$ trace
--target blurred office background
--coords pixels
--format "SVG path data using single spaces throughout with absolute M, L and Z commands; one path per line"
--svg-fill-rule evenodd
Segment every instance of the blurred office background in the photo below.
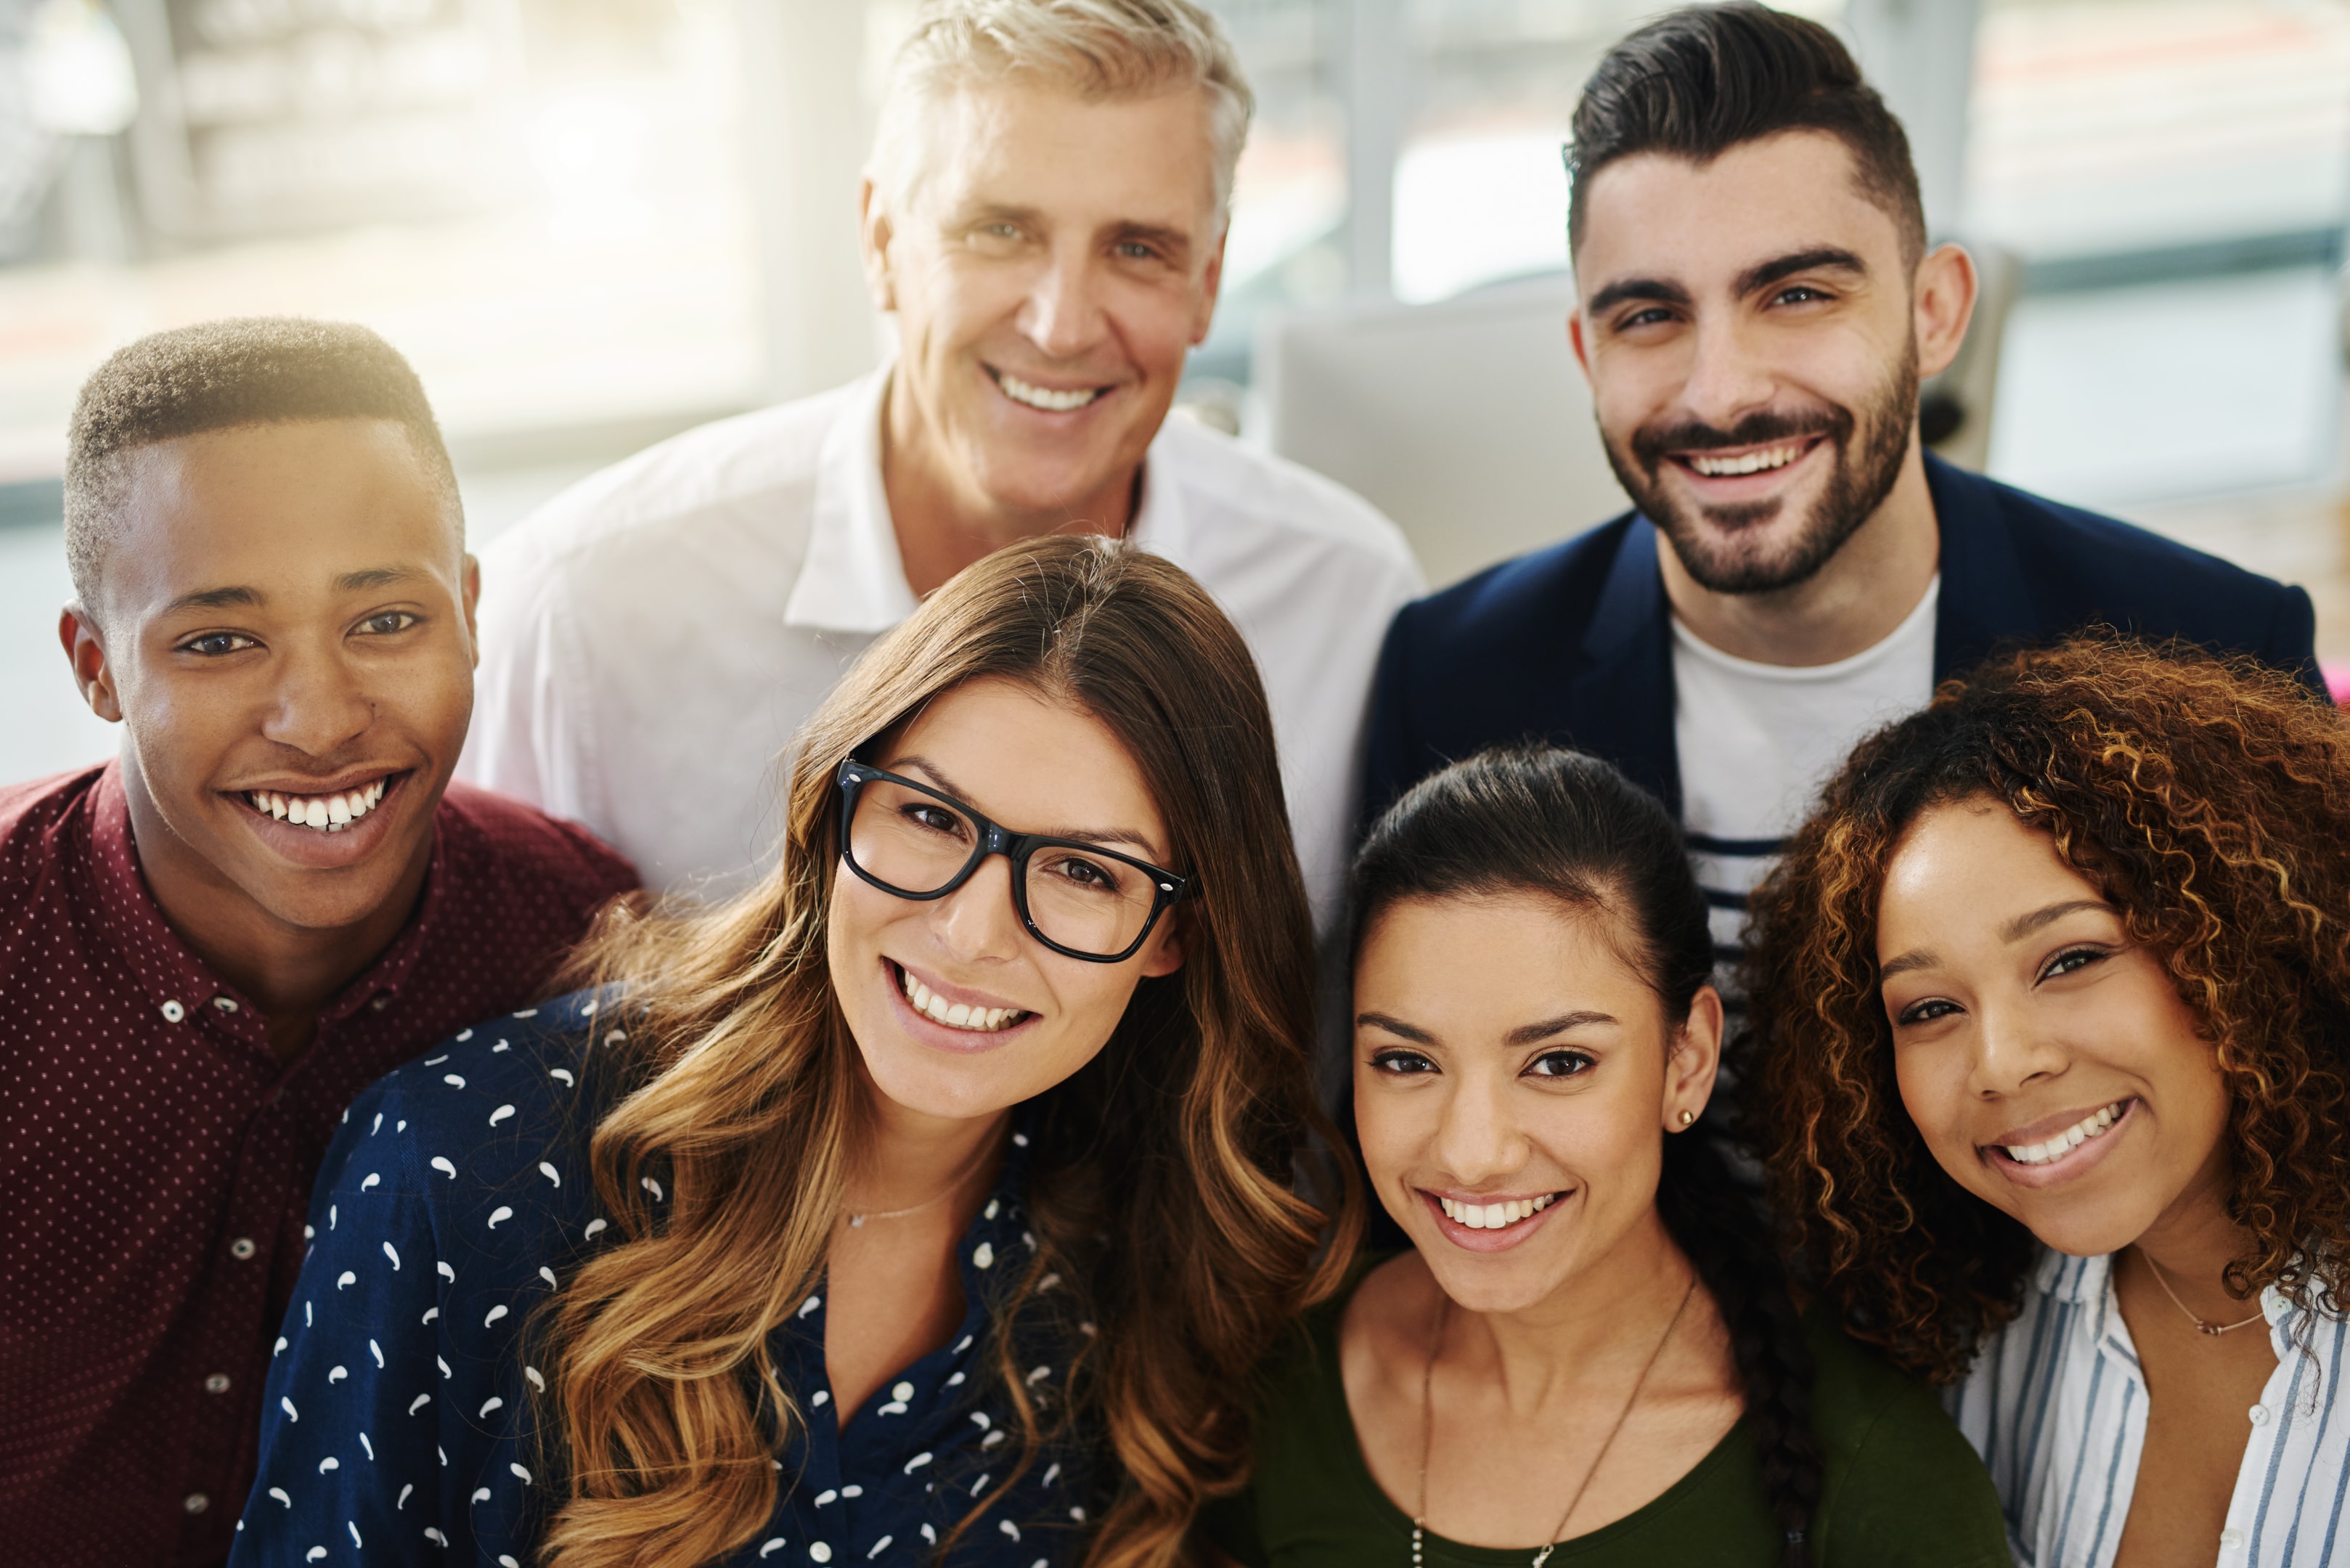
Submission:
M 887 352 L 858 273 L 855 186 L 885 62 L 913 6 L 891 0 L 0 0 L 0 781 L 97 760 L 116 740 L 76 701 L 52 630 L 68 589 L 57 524 L 66 420 L 78 382 L 109 350 L 147 331 L 221 315 L 294 312 L 368 322 L 418 365 L 451 438 L 477 545 L 592 469 L 700 421 L 835 384 Z M 2350 660 L 2350 483 L 2345 483 L 2342 271 L 2350 207 L 2350 0 L 1794 0 L 1846 33 L 1912 132 L 1935 230 L 1976 247 L 2000 287 L 1934 417 L 1947 452 L 2020 484 L 2133 518 L 2312 589 L 2324 656 Z M 1563 138 L 1577 89 L 1605 47 L 1659 6 L 1655 0 L 1211 0 L 1239 40 L 1261 107 L 1237 192 L 1222 310 L 1185 394 L 1189 411 L 1335 472 L 1399 517 L 1438 580 L 1596 522 L 1617 507 L 1565 346 Z

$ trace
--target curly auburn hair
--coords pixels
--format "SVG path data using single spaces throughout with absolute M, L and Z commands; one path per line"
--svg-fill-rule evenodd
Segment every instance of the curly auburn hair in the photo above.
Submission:
M 2293 677 L 2178 646 L 2156 647 L 2098 630 L 2055 648 L 1997 659 L 1941 687 L 1929 708 L 1874 735 L 1850 757 L 1752 902 L 1753 929 L 1744 969 L 1750 1022 L 1740 1044 L 1749 1137 L 1765 1166 L 1774 1204 L 1814 1279 L 1856 1334 L 1938 1383 L 1963 1376 L 1980 1343 L 2014 1316 L 2038 1244 L 2023 1225 L 1960 1188 L 1937 1163 L 1900 1100 L 1877 969 L 1878 896 L 1901 836 L 1928 808 L 1972 796 L 2002 800 L 2112 901 L 2132 939 L 2160 957 L 2212 1047 L 2229 1092 L 2235 1160 L 2230 1210 L 2250 1241 L 2225 1277 L 2242 1294 L 2273 1282 L 2302 1303 L 2340 1313 L 2350 1292 L 2326 1260 L 2350 1252 L 2350 730 Z

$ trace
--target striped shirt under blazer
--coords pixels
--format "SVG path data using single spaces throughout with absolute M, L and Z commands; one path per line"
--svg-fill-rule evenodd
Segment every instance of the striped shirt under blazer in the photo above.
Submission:
M 2110 1568 L 2129 1508 L 2147 1422 L 2147 1393 L 2134 1345 L 2116 1303 L 2109 1257 L 2075 1258 L 2048 1251 L 2036 1269 L 2019 1316 L 1992 1341 L 1949 1399 L 1962 1430 L 1982 1457 L 2002 1498 L 2018 1568 Z M 2217 1568 L 2313 1568 L 2350 1562 L 2350 1531 L 2343 1528 L 2346 1482 L 2350 1484 L 2350 1406 L 2342 1388 L 2350 1324 L 2303 1311 L 2272 1287 L 2261 1298 L 2279 1364 L 2247 1417 L 2249 1439 L 2217 1550 Z

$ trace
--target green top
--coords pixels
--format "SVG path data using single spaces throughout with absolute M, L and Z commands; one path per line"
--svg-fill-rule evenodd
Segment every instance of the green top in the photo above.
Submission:
M 1806 1329 L 1816 1366 L 1813 1419 L 1826 1456 L 1824 1493 L 1808 1533 L 1814 1568 L 2008 1568 L 2011 1562 L 1999 1501 L 1978 1457 L 1929 1392 L 1816 1319 Z M 1357 1440 L 1341 1376 L 1337 1328 L 1349 1292 L 1309 1314 L 1303 1329 L 1274 1359 L 1259 1416 L 1253 1480 L 1241 1494 L 1211 1505 L 1201 1517 L 1207 1538 L 1247 1568 L 1411 1568 L 1411 1521 L 1374 1481 Z M 1628 1516 L 1561 1544 L 1550 1560 L 1555 1568 L 1780 1567 L 1784 1536 L 1765 1499 L 1759 1453 L 1743 1419 L 1663 1495 Z M 1423 1538 L 1425 1568 L 1525 1568 L 1534 1549 L 1467 1546 L 1430 1533 Z

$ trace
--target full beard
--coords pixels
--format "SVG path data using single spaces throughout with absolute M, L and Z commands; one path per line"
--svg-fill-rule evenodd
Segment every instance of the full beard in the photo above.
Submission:
M 1811 579 L 1877 509 L 1897 482 L 1916 420 L 1919 381 L 1914 341 L 1859 415 L 1840 405 L 1794 414 L 1763 410 L 1726 431 L 1694 423 L 1644 427 L 1631 434 L 1628 453 L 1603 431 L 1603 446 L 1617 479 L 1642 513 L 1665 532 L 1685 570 L 1702 588 L 1726 595 L 1757 595 L 1788 588 Z M 1724 505 L 1686 506 L 1674 500 L 1661 480 L 1669 453 L 1746 447 L 1819 435 L 1835 450 L 1835 461 L 1822 495 L 1781 549 L 1769 551 L 1762 535 L 1786 504 L 1781 498 Z

